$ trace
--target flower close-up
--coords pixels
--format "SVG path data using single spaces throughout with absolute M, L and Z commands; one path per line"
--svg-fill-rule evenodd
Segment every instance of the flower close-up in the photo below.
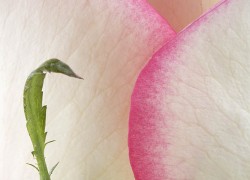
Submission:
M 120 0 L 26 0 L 0 0 L 0 156 L 0 180 L 93 180 L 246 180 L 250 179 L 250 140 L 250 94 L 248 90 L 250 85 L 250 0 Z M 52 175 L 43 176 L 44 170 L 39 163 L 42 155 Z M 84 79 L 70 78 L 57 73 Z

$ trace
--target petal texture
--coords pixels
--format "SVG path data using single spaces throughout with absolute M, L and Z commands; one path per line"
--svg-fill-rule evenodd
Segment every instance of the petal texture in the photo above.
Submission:
M 84 77 L 84 81 L 79 81 L 58 75 L 51 75 L 46 79 L 44 91 L 45 103 L 48 107 L 47 113 L 48 135 L 48 140 L 57 139 L 55 143 L 48 145 L 45 153 L 50 169 L 57 161 L 61 162 L 53 174 L 53 179 L 58 180 L 104 179 L 111 180 L 124 180 L 133 179 L 133 174 L 129 163 L 127 141 L 128 121 L 130 98 L 135 79 L 142 67 L 154 52 L 162 46 L 164 42 L 175 34 L 166 23 L 144 0 L 101 1 L 97 0 L 29 0 L 25 1 L 17 0 L 0 0 L 0 98 L 0 180 L 38 179 L 37 171 L 24 164 L 34 162 L 30 153 L 32 149 L 30 140 L 27 133 L 22 105 L 22 94 L 25 81 L 29 73 L 44 61 L 50 58 L 57 58 L 67 63 L 80 75 Z
M 137 180 L 179 180 L 183 179 L 192 180 L 201 180 L 242 179 L 246 180 L 250 178 L 249 168 L 250 154 L 250 91 L 250 60 L 250 34 L 250 0 L 226 0 L 184 30 L 174 39 L 155 54 L 141 73 L 137 81 L 132 97 L 130 120 L 129 138 L 130 160 Z

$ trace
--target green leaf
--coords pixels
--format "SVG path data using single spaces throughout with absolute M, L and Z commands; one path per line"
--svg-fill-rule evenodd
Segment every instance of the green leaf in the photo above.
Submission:
M 26 120 L 26 125 L 29 135 L 31 139 L 34 150 L 32 155 L 36 157 L 37 162 L 40 175 L 40 178 L 44 180 L 50 180 L 50 177 L 45 160 L 44 153 L 47 132 L 45 132 L 46 120 L 46 112 L 47 106 L 43 106 L 42 103 L 43 94 L 42 90 L 45 76 L 47 71 L 48 72 L 61 73 L 68 76 L 77 78 L 82 79 L 82 78 L 75 74 L 71 68 L 66 64 L 57 59 L 51 59 L 45 62 L 30 74 L 25 84 L 23 97 L 24 109 Z

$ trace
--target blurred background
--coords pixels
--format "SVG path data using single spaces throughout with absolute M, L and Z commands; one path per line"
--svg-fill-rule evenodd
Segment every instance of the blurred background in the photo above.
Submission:
M 177 32 L 181 31 L 184 27 L 191 23 L 193 20 L 197 18 L 205 12 L 215 4 L 219 2 L 221 0 L 147 0 L 159 13 L 162 16 L 166 19 L 167 19 L 170 24 Z

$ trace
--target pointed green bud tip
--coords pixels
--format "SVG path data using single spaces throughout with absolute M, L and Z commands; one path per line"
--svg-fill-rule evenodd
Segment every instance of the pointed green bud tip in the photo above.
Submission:
M 68 65 L 61 61 L 57 59 L 51 59 L 46 61 L 42 64 L 41 64 L 36 71 L 44 71 L 48 72 L 61 73 L 71 77 L 74 77 L 79 79 L 83 79 L 83 78 L 79 76 L 75 73 L 74 72 Z
M 26 163 L 39 171 L 40 179 L 43 180 L 50 180 L 51 175 L 57 166 L 58 162 L 51 170 L 49 174 L 44 153 L 45 146 L 50 143 L 54 142 L 54 140 L 50 141 L 46 143 L 46 139 L 47 133 L 45 130 L 46 122 L 46 112 L 47 106 L 43 104 L 42 100 L 43 98 L 43 90 L 42 92 L 44 80 L 47 71 L 48 72 L 61 73 L 68 76 L 77 78 L 82 79 L 80 76 L 76 75 L 73 71 L 68 65 L 57 59 L 50 59 L 45 62 L 30 74 L 26 81 L 24 88 L 23 97 L 23 101 L 24 111 L 26 119 L 26 126 L 33 145 L 34 151 L 32 151 L 32 156 L 37 160 L 37 166 L 29 163 Z

